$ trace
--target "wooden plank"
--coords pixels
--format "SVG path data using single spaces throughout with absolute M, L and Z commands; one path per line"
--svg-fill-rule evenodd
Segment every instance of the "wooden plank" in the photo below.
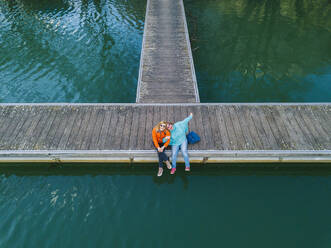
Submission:
M 160 116 L 160 115 L 158 106 L 152 106 L 153 110 L 153 114 L 154 113 L 152 117 L 152 130 L 161 120 L 159 116 Z
M 153 147 L 152 137 L 153 121 L 154 110 L 153 106 L 146 106 L 147 112 L 146 121 L 145 136 L 144 149 L 152 149 Z
M 139 118 L 138 133 L 137 138 L 138 136 L 137 143 L 137 147 L 136 149 L 140 150 L 144 149 L 145 136 L 146 130 L 145 128 L 146 126 L 147 108 L 140 107 L 138 108 L 139 114 Z
M 330 136 L 331 130 L 328 134 L 326 130 L 327 129 L 326 125 L 324 128 L 325 123 L 327 126 L 327 124 L 321 117 L 317 118 L 313 112 L 310 106 L 308 106 L 302 110 L 307 119 L 308 119 L 313 123 L 310 125 L 313 125 L 320 138 L 321 136 L 322 141 L 325 145 L 326 147 L 330 147 L 331 150 L 331 134 Z
M 132 110 L 133 114 L 132 117 L 132 121 L 130 129 L 129 144 L 128 143 L 129 150 L 133 150 L 137 149 L 138 137 L 138 132 L 142 131 L 137 129 L 139 128 L 139 107 L 133 107 Z
M 225 149 L 224 145 L 224 141 L 219 130 L 218 125 L 216 118 L 217 115 L 216 110 L 214 106 L 208 106 L 208 111 L 209 121 L 214 142 L 214 148 L 217 149 Z
M 10 115 L 13 115 L 12 107 L 1 107 L 0 110 L 0 140 L 1 142 L 1 138 L 5 133 L 6 131 L 8 126 L 10 125 L 11 121 Z
M 14 133 L 12 133 L 11 137 L 11 141 L 7 142 L 7 146 L 14 150 L 20 149 L 24 148 L 21 145 L 25 143 L 26 139 L 30 136 L 33 129 L 38 123 L 42 116 L 40 113 L 39 108 L 32 108 L 34 109 L 29 109 L 30 114 L 22 126 L 18 129 L 16 129 Z
M 303 137 L 307 144 L 309 144 L 309 147 L 312 147 L 312 149 L 316 149 L 318 148 L 314 142 L 314 141 L 310 135 L 303 122 L 301 117 L 295 112 L 295 106 L 291 106 L 291 108 L 289 108 L 287 107 L 286 109 L 291 119 L 296 125 L 296 126 L 300 131 L 303 135 Z
M 129 149 L 129 144 L 131 128 L 133 119 L 133 115 L 132 108 L 127 108 L 125 119 L 124 127 L 123 131 L 122 138 L 120 145 L 120 149 L 127 150 Z
M 293 117 L 285 107 L 283 107 L 275 106 L 275 107 L 278 111 L 288 131 L 290 138 L 292 141 L 293 146 L 295 146 L 295 149 L 305 150 L 306 149 L 313 149 L 313 148 L 310 143 L 309 143 L 305 140 L 304 135 L 296 122 L 293 118 Z
M 10 125 L 7 128 L 7 132 L 3 135 L 2 140 L 0 144 L 0 149 L 6 149 L 10 150 L 9 144 L 14 141 L 17 135 L 20 131 L 22 127 L 29 118 L 30 112 L 30 108 L 27 108 L 23 110 L 25 111 L 18 112 L 13 115 L 15 116 L 14 118 Z
M 44 110 L 42 118 L 37 125 L 34 130 L 31 134 L 29 138 L 30 139 L 26 141 L 26 143 L 22 149 L 25 150 L 31 150 L 35 149 L 36 142 L 37 142 L 41 135 L 43 130 L 47 124 L 49 121 L 50 123 L 52 111 L 48 108 L 45 108 L 44 106 L 43 110 Z
M 326 136 L 330 136 L 331 130 L 331 123 L 327 118 L 328 114 L 326 114 L 326 110 L 321 109 L 314 106 L 310 106 L 309 108 L 311 113 L 315 116 L 316 122 L 317 120 L 322 127 L 325 132 L 325 133 L 329 134 Z
M 255 106 L 250 106 L 250 108 L 249 110 L 252 117 L 253 122 L 256 129 L 261 142 L 263 146 L 263 150 L 269 150 L 273 149 L 272 144 L 270 144 L 270 142 L 268 138 L 271 135 L 267 135 L 266 131 L 264 128 L 265 125 L 263 125 L 259 114 L 258 113 L 258 108 L 257 110 Z
M 60 127 L 60 129 L 63 128 L 63 134 L 60 139 L 56 148 L 57 149 L 61 150 L 65 150 L 67 144 L 71 133 L 74 127 L 74 125 L 77 125 L 77 117 L 79 116 L 78 111 L 78 109 L 74 108 L 70 108 L 67 113 L 66 118 L 68 118 L 67 122 L 63 122 L 66 124 L 64 126 Z
M 233 123 L 232 122 L 226 106 L 221 106 L 220 108 L 220 112 L 222 115 L 223 120 L 224 120 L 228 135 L 229 139 L 230 149 L 237 150 L 239 149 L 239 146 L 237 142 L 237 139 L 233 125 Z
M 244 118 L 245 114 L 241 106 L 233 106 L 233 112 L 235 113 L 238 123 L 239 126 L 241 127 L 242 133 L 245 139 L 245 149 L 251 150 L 258 149 L 256 144 L 251 135 L 250 128 L 249 130 L 248 123 L 249 119 L 248 121 L 245 117 Z
M 168 106 L 168 121 L 175 123 L 173 122 L 177 121 L 175 119 L 174 106 L 170 105 L 172 106 Z
M 254 146 L 253 150 L 263 150 L 264 148 L 264 147 L 261 141 L 261 136 L 260 138 L 258 130 L 256 127 L 254 122 L 252 118 L 251 111 L 250 113 L 251 108 L 247 106 L 240 106 L 241 113 L 243 120 L 243 121 L 247 126 L 247 130 L 248 128 L 251 137 L 253 141 Z M 245 126 L 246 125 L 242 124 L 244 127 L 245 129 Z
M 286 127 L 283 122 L 277 109 L 273 108 L 269 106 L 264 106 L 263 109 L 264 114 L 272 130 L 277 143 L 280 148 L 284 150 L 292 149 L 294 148 L 289 139 L 289 134 Z
M 267 120 L 262 108 L 256 108 L 256 112 L 265 133 L 265 137 L 268 141 L 271 147 L 270 149 L 275 150 L 280 150 L 281 148 L 278 144 L 276 140 L 275 135 L 269 124 L 268 120 Z
M 4 108 L 4 110 L 1 115 L 0 135 L 0 143 L 3 143 L 6 135 L 10 131 L 9 129 L 10 127 L 14 128 L 16 128 L 12 126 L 19 123 L 14 120 L 18 118 L 19 114 L 18 112 L 14 110 L 14 107 L 7 107 L 9 108 Z
M 205 136 L 207 140 L 205 149 L 215 149 L 215 143 L 213 135 L 210 121 L 209 116 L 209 110 L 207 106 L 200 106 L 201 110 L 203 127 L 205 134 Z
M 228 106 L 228 111 L 235 133 L 235 135 L 237 139 L 238 148 L 241 150 L 247 149 L 248 148 L 247 145 L 248 142 L 243 134 L 239 121 L 234 108 L 232 107 L 234 106 Z
M 90 113 L 90 117 L 88 121 L 85 125 L 86 126 L 85 130 L 83 134 L 83 138 L 80 147 L 81 150 L 88 150 L 92 141 L 94 132 L 95 126 L 98 125 L 97 120 L 98 111 L 98 107 L 94 107 L 89 109 Z M 100 129 L 96 131 L 100 132 Z
M 183 106 L 179 106 L 179 111 L 180 121 L 185 120 L 183 119 L 187 118 L 186 112 L 183 108 Z
M 262 126 L 265 131 L 266 137 L 268 139 L 270 146 L 271 144 L 271 149 L 278 150 L 282 149 L 281 148 L 278 144 L 275 138 L 275 135 L 273 131 L 270 127 L 270 125 L 268 122 L 268 121 L 265 116 L 262 108 L 256 108 L 257 110 L 258 115 L 260 118 Z
M 322 144 L 321 143 L 317 133 L 316 132 L 313 126 L 308 126 L 312 124 L 309 119 L 307 119 L 305 115 L 302 113 L 301 112 L 301 108 L 303 107 L 304 109 L 304 106 L 294 106 L 293 108 L 294 114 L 295 112 L 295 117 L 301 128 L 305 134 L 305 136 L 309 138 L 310 142 L 316 150 L 323 149 L 324 145 Z M 315 133 L 316 135 L 316 136 L 314 135 Z
M 116 136 L 116 129 L 118 125 L 119 117 L 118 111 L 118 107 L 113 107 L 112 110 L 112 117 L 108 131 L 107 138 L 107 140 L 105 144 L 105 149 L 111 150 L 113 146 L 111 145 L 115 142 Z
M 106 111 L 103 107 L 101 107 L 97 109 L 96 119 L 96 123 L 93 128 L 90 140 L 89 145 L 87 149 L 90 150 L 101 150 L 101 147 L 99 146 L 98 145 L 100 138 L 104 120 L 105 119 Z
M 47 115 L 46 110 L 42 108 L 38 108 L 34 109 L 35 113 L 35 116 L 30 116 L 31 121 L 27 124 L 27 128 L 25 131 L 24 129 L 20 130 L 21 136 L 17 138 L 17 142 L 14 142 L 17 144 L 12 143 L 13 147 L 15 144 L 16 149 L 20 150 L 24 150 L 30 147 L 31 150 L 31 144 L 36 134 L 36 132 L 40 132 L 37 128 L 37 127 L 42 120 L 45 115 Z
M 42 130 L 38 138 L 33 147 L 34 147 L 35 150 L 47 150 L 48 148 L 48 140 L 47 138 L 50 131 L 53 127 L 53 124 L 57 117 L 57 115 L 60 113 L 56 109 L 50 108 L 50 115 L 48 120 Z
M 208 140 L 206 140 L 206 138 L 203 126 L 202 116 L 201 109 L 200 110 L 199 106 L 195 106 L 194 116 L 194 120 L 196 123 L 196 130 L 197 132 L 200 136 L 200 141 L 198 147 L 200 149 L 205 149 L 206 146 L 207 148 L 207 144 Z
M 281 135 L 276 125 L 272 115 L 271 110 L 263 106 L 260 109 L 262 115 L 265 117 L 266 123 L 267 128 L 268 132 L 272 133 L 273 140 L 275 141 L 277 145 L 273 146 L 276 151 L 276 147 L 280 148 L 278 149 L 283 149 L 284 145 L 281 138 Z
M 222 138 L 223 143 L 222 141 L 223 149 L 226 150 L 230 150 L 231 148 L 231 144 L 227 130 L 227 129 L 224 117 L 222 110 L 218 107 L 215 106 L 216 116 L 216 123 L 218 127 L 219 132 Z
M 105 146 L 106 142 L 108 139 L 108 132 L 110 128 L 110 124 L 112 117 L 112 116 L 114 112 L 109 108 L 105 108 L 103 112 L 104 116 L 104 118 L 101 129 L 101 132 L 98 140 L 98 144 L 96 145 L 100 150 L 104 150 L 106 149 Z
M 55 132 L 52 139 L 49 144 L 49 149 L 56 150 L 65 132 L 66 128 L 70 125 L 69 121 L 71 121 L 70 117 L 73 115 L 72 110 L 70 107 L 66 107 L 61 110 L 61 114 L 59 120 L 59 122 L 55 130 L 54 130 Z
M 64 145 L 65 149 L 70 150 L 74 150 L 78 148 L 76 147 L 80 147 L 80 145 L 77 141 L 77 138 L 78 140 L 80 130 L 81 130 L 84 117 L 86 114 L 86 108 L 78 108 L 77 111 L 76 115 L 75 122 L 70 132 L 68 140 Z
M 318 121 L 315 120 L 313 115 L 309 111 L 308 107 L 303 107 L 305 108 L 301 108 L 299 111 L 306 124 L 306 125 L 310 130 L 310 131 L 316 140 L 317 141 L 315 142 L 320 144 L 320 149 L 327 149 L 327 147 L 330 147 L 331 141 L 331 136 L 324 132 L 323 128 L 321 126 Z
M 124 127 L 126 115 L 127 111 L 128 111 L 126 107 L 124 106 L 122 106 L 117 108 L 118 121 L 116 126 L 113 131 L 114 131 L 114 137 L 112 134 L 112 140 L 113 140 L 110 147 L 111 149 L 116 150 L 120 149 L 121 142 L 123 138 L 124 131 Z
M 81 121 L 79 131 L 78 129 L 74 136 L 72 142 L 70 142 L 70 145 L 72 149 L 77 150 L 81 149 L 81 147 L 87 133 L 86 132 L 87 127 L 90 120 L 91 115 L 93 111 L 92 112 L 92 107 L 86 107 L 81 109 L 82 111 Z

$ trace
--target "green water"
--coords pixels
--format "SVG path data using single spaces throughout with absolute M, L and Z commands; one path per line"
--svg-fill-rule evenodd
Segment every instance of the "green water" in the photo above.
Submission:
M 208 247 L 329 248 L 331 244 L 331 171 L 326 169 L 288 169 L 238 168 L 193 167 L 188 177 L 180 166 L 175 176 L 165 173 L 162 178 L 156 178 L 156 163 L 153 168 L 139 165 L 135 168 L 122 165 L 114 169 L 97 165 L 57 168 L 47 165 L 25 168 L 0 168 L 0 247 L 78 247 Z M 0 0 L 0 102 L 134 102 L 137 82 L 146 1 L 96 0 Z M 244 101 L 330 101 L 330 5 L 325 1 L 209 1 L 185 1 L 201 99 L 205 102 Z
M 135 168 L 122 167 L 116 169 L 92 167 L 88 168 L 51 168 L 45 165 L 45 169 L 0 169 L 0 247 L 80 247 L 200 247 L 219 247 L 236 248 L 241 247 L 282 248 L 329 248 L 331 244 L 331 170 L 263 169 L 233 169 L 223 168 L 211 169 L 194 167 L 190 176 L 184 174 L 183 167 L 179 167 L 177 175 L 173 176 L 166 174 L 161 178 L 156 178 L 156 167 L 150 168 L 140 165 Z
M 142 0 L 92 0 L 0 0 L 0 102 L 134 102 L 135 100 L 144 22 L 146 1 Z
M 200 96 L 201 102 L 331 102 L 331 3 L 327 0 L 215 0 L 184 0 L 185 6 Z

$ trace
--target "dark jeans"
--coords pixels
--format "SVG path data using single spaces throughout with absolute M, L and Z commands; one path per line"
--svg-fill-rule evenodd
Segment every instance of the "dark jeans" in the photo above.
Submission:
M 166 148 L 162 151 L 164 152 L 159 152 L 156 148 L 159 160 L 159 167 L 162 168 L 163 168 L 163 163 L 164 161 L 168 161 L 169 159 L 169 158 L 166 154 L 165 152 Z M 163 146 L 163 143 L 158 145 L 161 147 Z

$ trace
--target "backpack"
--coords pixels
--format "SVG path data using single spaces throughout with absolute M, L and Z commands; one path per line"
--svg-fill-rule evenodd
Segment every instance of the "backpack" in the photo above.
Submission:
M 187 139 L 189 144 L 193 144 L 199 142 L 200 140 L 200 138 L 198 134 L 192 131 L 187 134 Z

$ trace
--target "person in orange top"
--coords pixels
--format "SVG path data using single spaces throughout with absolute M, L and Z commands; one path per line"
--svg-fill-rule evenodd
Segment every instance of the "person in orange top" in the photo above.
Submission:
M 159 161 L 159 167 L 157 176 L 162 176 L 163 170 L 163 163 L 164 161 L 167 165 L 167 169 L 171 169 L 171 165 L 168 157 L 165 152 L 165 148 L 169 145 L 170 141 L 170 139 L 163 143 L 163 138 L 167 137 L 165 136 L 170 136 L 170 132 L 166 129 L 166 122 L 162 121 L 161 121 L 153 128 L 152 132 L 153 142 L 157 150 Z

